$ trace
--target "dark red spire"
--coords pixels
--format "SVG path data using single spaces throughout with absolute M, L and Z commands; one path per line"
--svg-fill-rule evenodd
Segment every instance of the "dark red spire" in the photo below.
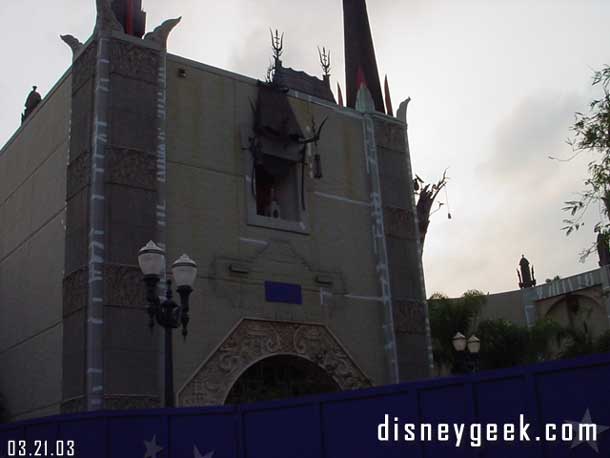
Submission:
M 384 89 L 385 93 L 385 102 L 387 114 L 391 116 L 394 116 L 393 106 L 391 96 L 387 74 L 385 77 Z
M 342 107 L 344 107 L 344 103 L 343 96 L 340 84 L 338 83 L 337 82 L 338 98 L 338 105 Z
M 146 14 L 142 9 L 142 0 L 112 0 L 112 8 L 118 20 L 123 26 L 126 34 L 127 34 L 141 38 L 145 34 L 146 18 Z
M 345 55 L 347 97 L 347 106 L 355 108 L 358 90 L 363 81 L 371 93 L 377 111 L 385 113 L 383 97 L 376 60 L 375 53 L 365 0 L 343 0 L 344 16 Z

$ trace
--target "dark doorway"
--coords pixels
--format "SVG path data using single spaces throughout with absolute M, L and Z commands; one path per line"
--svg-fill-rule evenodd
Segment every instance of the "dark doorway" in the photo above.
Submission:
M 239 404 L 295 397 L 340 391 L 339 387 L 330 375 L 317 365 L 303 358 L 292 356 L 274 356 L 263 360 L 255 364 L 245 371 L 232 388 L 224 404 Z

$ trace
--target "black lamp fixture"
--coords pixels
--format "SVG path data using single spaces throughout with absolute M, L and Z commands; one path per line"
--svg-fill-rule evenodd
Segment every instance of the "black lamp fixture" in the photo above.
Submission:
M 188 333 L 189 313 L 189 299 L 197 274 L 197 264 L 185 254 L 172 264 L 172 274 L 180 300 L 180 305 L 173 301 L 172 282 L 168 278 L 166 285 L 165 299 L 162 303 L 157 291 L 165 265 L 165 254 L 164 250 L 151 241 L 140 250 L 138 258 L 140 268 L 143 274 L 146 287 L 149 318 L 150 316 L 149 326 L 152 330 L 156 322 L 165 329 L 165 407 L 175 407 L 175 397 L 173 385 L 173 365 L 172 330 L 182 327 L 182 335 L 186 339 Z
M 481 345 L 480 339 L 473 335 L 468 339 L 460 332 L 459 332 L 453 337 L 452 342 L 456 355 L 453 371 L 454 374 L 464 374 L 475 373 L 478 371 L 478 367 Z

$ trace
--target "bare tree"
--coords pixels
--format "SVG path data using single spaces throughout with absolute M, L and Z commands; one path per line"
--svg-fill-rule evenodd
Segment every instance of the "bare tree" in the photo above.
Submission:
M 447 171 L 445 170 L 442 177 L 437 183 L 431 184 L 424 184 L 424 181 L 420 177 L 416 175 L 415 182 L 415 189 L 418 199 L 416 208 L 417 212 L 419 227 L 420 241 L 423 253 L 423 248 L 430 222 L 430 218 L 433 213 L 439 210 L 445 204 L 441 202 L 438 203 L 438 208 L 432 213 L 432 209 L 439 194 L 446 186 L 448 182 Z M 451 215 L 449 212 L 448 216 L 451 220 Z

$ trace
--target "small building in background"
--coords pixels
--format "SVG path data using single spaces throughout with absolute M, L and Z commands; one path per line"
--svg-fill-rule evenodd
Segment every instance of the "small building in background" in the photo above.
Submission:
M 551 319 L 563 326 L 582 331 L 586 330 L 594 338 L 610 329 L 610 266 L 606 265 L 594 270 L 565 278 L 555 278 L 537 286 L 528 262 L 524 256 L 520 262 L 519 290 L 486 295 L 486 303 L 481 314 L 481 319 L 504 319 L 519 324 L 531 326 L 539 319 Z

